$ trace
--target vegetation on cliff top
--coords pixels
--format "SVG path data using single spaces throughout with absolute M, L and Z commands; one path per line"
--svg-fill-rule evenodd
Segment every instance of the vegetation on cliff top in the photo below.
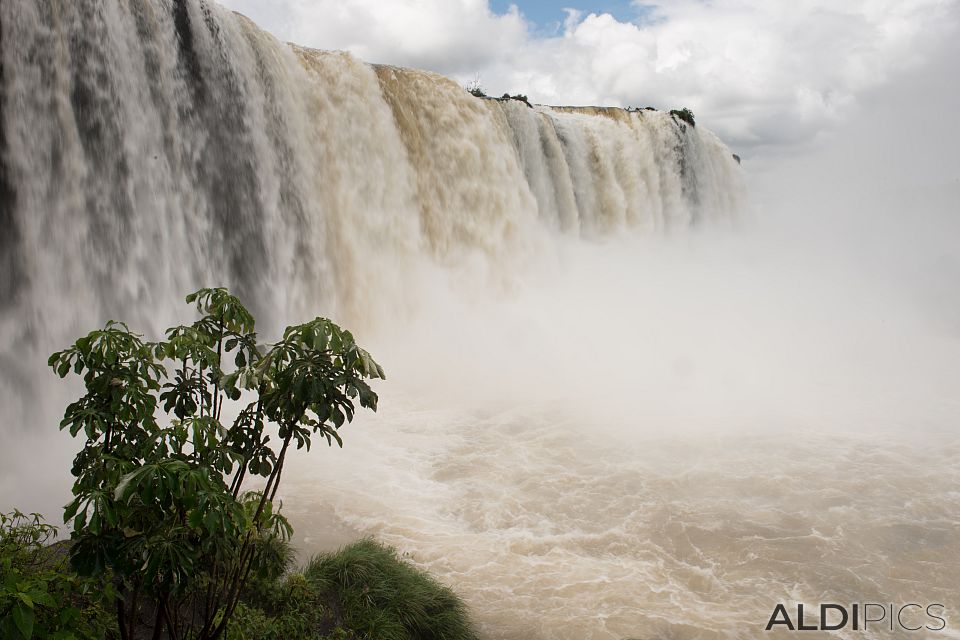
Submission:
M 669 114 L 676 119 L 694 127 L 696 126 L 694 113 L 688 108 L 685 107 L 681 109 L 673 109 L 669 111 Z M 479 78 L 471 82 L 468 86 L 464 87 L 467 92 L 476 97 L 483 98 L 489 98 L 480 85 Z M 499 101 L 516 100 L 524 103 L 529 107 L 533 107 L 527 96 L 522 94 L 513 94 L 505 93 L 499 98 L 491 98 Z M 649 106 L 641 108 L 629 106 L 624 109 L 630 113 L 635 113 L 643 111 L 657 111 L 654 107 Z
M 693 112 L 689 108 L 684 108 L 679 110 L 671 110 L 670 114 L 675 117 L 691 126 L 695 126 L 695 121 Z

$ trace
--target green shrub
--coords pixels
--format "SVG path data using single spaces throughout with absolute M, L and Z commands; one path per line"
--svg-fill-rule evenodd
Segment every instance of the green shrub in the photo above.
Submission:
M 482 98 L 487 96 L 486 95 L 481 86 L 479 75 L 464 89 L 473 96 Z
M 316 556 L 305 569 L 305 579 L 322 593 L 329 594 L 331 606 L 338 610 L 339 626 L 359 638 L 371 640 L 476 640 L 477 636 L 462 600 L 452 591 L 399 557 L 394 550 L 367 538 L 350 545 L 333 554 Z
M 72 522 L 71 566 L 81 575 L 115 580 L 117 627 L 123 640 L 135 640 L 143 635 L 200 640 L 219 640 L 246 588 L 259 580 L 267 583 L 285 571 L 292 554 L 276 538 L 289 539 L 292 529 L 274 501 L 289 449 L 308 449 L 317 439 L 342 444 L 338 429 L 353 419 L 357 406 L 376 410 L 377 396 L 365 380 L 385 378 L 382 369 L 349 333 L 324 317 L 287 328 L 278 342 L 264 345 L 255 332 L 252 314 L 224 288 L 198 290 L 185 298 L 201 315 L 193 324 L 167 329 L 165 341 L 149 343 L 122 323 L 112 321 L 49 358 L 48 363 L 61 378 L 72 373 L 82 378 L 86 393 L 67 407 L 60 427 L 84 443 L 72 466 L 74 500 L 65 508 L 64 522 Z M 259 477 L 266 481 L 263 491 L 243 491 L 244 482 Z
M 236 640 L 476 640 L 477 636 L 470 622 L 465 605 L 452 591 L 399 557 L 394 550 L 367 538 L 348 546 L 335 553 L 314 557 L 303 571 L 273 582 L 256 592 L 248 591 L 229 622 L 228 638 Z
M 532 109 L 532 105 L 529 101 L 526 95 L 519 94 L 511 95 L 507 93 L 504 93 L 499 100 L 516 100 L 522 102 Z
M 282 581 L 275 581 L 272 589 L 260 599 L 251 599 L 248 595 L 238 607 L 230 622 L 228 636 L 232 640 L 330 640 L 346 636 L 343 631 L 336 629 L 333 611 L 324 604 L 324 595 L 300 573 L 294 573 Z
M 670 113 L 673 116 L 687 123 L 691 126 L 695 126 L 695 121 L 693 112 L 686 108 L 678 110 L 671 110 Z
M 109 584 L 95 580 L 80 578 L 70 569 L 67 549 L 62 545 L 49 545 L 56 535 L 56 528 L 43 522 L 38 514 L 27 515 L 16 511 L 0 515 L 0 636 L 6 640 L 54 639 L 59 640 L 89 640 L 118 637 L 112 614 L 106 609 L 112 596 Z

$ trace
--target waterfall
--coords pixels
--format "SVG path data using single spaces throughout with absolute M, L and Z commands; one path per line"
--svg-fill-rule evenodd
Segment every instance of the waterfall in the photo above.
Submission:
M 1 5 L 0 212 L 0 288 L 4 345 L 60 335 L 80 317 L 98 324 L 104 316 L 139 309 L 148 320 L 190 288 L 215 283 L 232 287 L 256 309 L 315 313 L 319 310 L 362 323 L 373 299 L 401 292 L 411 266 L 423 261 L 447 266 L 478 258 L 501 272 L 558 233 L 596 238 L 626 230 L 657 231 L 735 215 L 743 192 L 738 167 L 723 143 L 701 126 L 691 127 L 662 112 L 585 108 L 555 108 L 473 97 L 451 80 L 432 73 L 365 64 L 344 53 L 311 50 L 281 43 L 245 18 L 204 0 L 85 3 L 62 0 L 12 0 Z
M 152 339 L 189 316 L 182 295 L 203 286 L 228 286 L 255 311 L 261 336 L 272 338 L 283 323 L 324 314 L 362 333 L 418 307 L 417 286 L 424 274 L 468 271 L 495 288 L 509 288 L 532 260 L 567 238 L 593 241 L 625 233 L 660 233 L 735 218 L 744 193 L 739 165 L 717 137 L 701 126 L 692 127 L 663 112 L 535 106 L 520 101 L 476 98 L 450 79 L 429 72 L 367 64 L 345 53 L 320 51 L 282 43 L 244 17 L 206 0 L 142 0 L 135 2 L 77 2 L 69 0 L 4 0 L 0 5 L 0 431 L 51 433 L 70 393 L 44 370 L 47 355 L 109 319 L 123 319 Z M 0 454 L 0 467 L 18 464 L 13 450 Z M 0 484 L 17 484 L 14 472 Z

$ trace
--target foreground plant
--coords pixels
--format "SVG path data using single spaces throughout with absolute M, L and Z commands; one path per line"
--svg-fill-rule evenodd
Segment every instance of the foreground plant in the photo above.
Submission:
M 342 615 L 341 625 L 359 637 L 381 640 L 477 640 L 478 636 L 462 599 L 451 590 L 397 554 L 395 550 L 370 539 L 363 539 L 331 554 L 322 554 L 312 559 L 304 571 L 307 582 L 321 593 L 330 593 Z
M 287 328 L 277 344 L 258 345 L 253 318 L 237 298 L 220 288 L 200 290 L 186 297 L 202 315 L 194 324 L 167 329 L 165 342 L 148 343 L 122 323 L 111 322 L 50 357 L 49 364 L 61 378 L 72 372 L 83 377 L 86 393 L 68 407 L 60 426 L 86 442 L 73 462 L 74 499 L 65 509 L 64 520 L 72 524 L 71 561 L 83 576 L 112 576 L 116 589 L 116 615 L 121 639 L 131 640 L 148 628 L 154 638 L 213 640 L 222 636 L 250 577 L 268 570 L 267 556 L 273 539 L 288 540 L 293 530 L 274 503 L 290 445 L 309 450 L 314 436 L 343 445 L 337 430 L 355 416 L 355 403 L 376 411 L 377 397 L 365 379 L 384 378 L 383 370 L 367 352 L 357 346 L 352 335 L 325 318 Z M 252 478 L 266 480 L 262 491 L 243 491 L 244 483 Z M 236 417 L 226 424 L 223 415 Z
M 477 640 L 478 636 L 464 603 L 455 593 L 390 548 L 370 539 L 363 539 L 331 553 L 316 556 L 298 573 L 289 574 L 270 589 L 244 599 L 231 622 L 229 637 L 233 640 L 347 640 L 351 639 L 400 640 Z
M 80 578 L 67 568 L 67 557 L 62 547 L 50 544 L 56 536 L 56 527 L 45 523 L 39 515 L 14 511 L 10 513 L 0 513 L 0 638 L 12 640 L 52 639 L 61 640 L 95 640 L 115 636 L 113 621 L 105 607 L 110 605 L 110 586 L 96 580 Z

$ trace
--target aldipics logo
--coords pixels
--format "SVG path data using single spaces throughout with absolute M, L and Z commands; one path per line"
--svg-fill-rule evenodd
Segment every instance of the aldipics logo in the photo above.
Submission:
M 802 604 L 797 604 L 794 612 L 783 604 L 777 604 L 766 625 L 765 630 L 800 631 L 834 631 L 844 629 L 855 631 L 919 631 L 925 629 L 931 631 L 941 631 L 946 628 L 945 605 L 935 603 L 924 605 L 915 603 L 901 604 L 857 603 L 849 605 L 830 603 L 822 603 L 812 612 Z

